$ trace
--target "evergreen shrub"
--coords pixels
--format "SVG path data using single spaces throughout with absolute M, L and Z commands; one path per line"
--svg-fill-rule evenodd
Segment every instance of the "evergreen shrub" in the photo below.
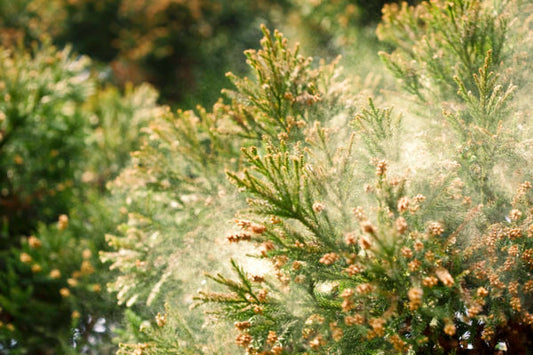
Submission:
M 531 115 L 523 101 L 531 82 L 531 5 L 526 2 L 466 0 L 435 0 L 412 6 L 406 4 L 385 6 L 378 34 L 395 50 L 381 56 L 404 90 L 393 92 L 369 92 L 343 79 L 336 63 L 315 65 L 289 46 L 282 34 L 263 29 L 262 49 L 246 51 L 250 77 L 229 76 L 234 87 L 210 110 L 168 112 L 154 120 L 133 164 L 114 182 L 114 192 L 123 197 L 130 220 L 108 239 L 117 251 L 101 254 L 121 274 L 112 285 L 121 303 L 143 305 L 136 316 L 131 312 L 132 325 L 118 353 L 228 353 L 228 340 L 211 337 L 233 335 L 235 344 L 249 354 L 493 353 L 504 345 L 511 354 L 523 354 L 532 348 L 533 243 L 530 138 Z M 207 311 L 206 315 L 187 309 L 194 306 Z M 199 270 L 207 270 L 207 286 Z M 386 102 L 397 102 L 398 109 L 391 109 Z
M 68 48 L 59 50 L 46 41 L 32 45 L 31 51 L 22 46 L 0 47 L 0 328 L 0 353 L 18 354 L 71 353 L 93 350 L 108 352 L 113 348 L 110 338 L 110 325 L 117 320 L 119 311 L 104 289 L 108 273 L 98 257 L 98 251 L 106 248 L 104 237 L 120 220 L 105 192 L 106 180 L 114 178 L 129 159 L 129 151 L 137 147 L 140 129 L 155 112 L 156 92 L 148 86 L 130 87 L 123 93 L 112 87 L 101 88 L 87 57 L 73 55 Z

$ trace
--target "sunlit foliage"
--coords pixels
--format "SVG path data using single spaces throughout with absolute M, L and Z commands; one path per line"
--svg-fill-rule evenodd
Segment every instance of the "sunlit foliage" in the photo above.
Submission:
M 196 300 L 215 315 L 213 329 L 227 328 L 227 321 L 235 322 L 235 344 L 251 354 L 340 353 L 459 353 L 468 351 L 493 352 L 503 342 L 511 353 L 524 353 L 531 345 L 531 268 L 530 213 L 531 167 L 524 149 L 528 135 L 513 128 L 516 116 L 528 123 L 531 116 L 515 104 L 522 88 L 512 83 L 516 71 L 508 70 L 522 54 L 514 42 L 530 36 L 528 26 L 513 26 L 511 19 L 519 15 L 514 4 L 455 0 L 385 7 L 381 34 L 398 48 L 392 56 L 383 54 L 386 63 L 405 84 L 405 98 L 413 101 L 401 115 L 381 104 L 391 97 L 376 93 L 371 101 L 361 100 L 350 84 L 340 78 L 330 64 L 314 69 L 288 45 L 282 34 L 265 31 L 261 50 L 246 52 L 253 77 L 241 78 L 231 76 L 236 89 L 228 92 L 231 102 L 216 104 L 211 114 L 203 114 L 195 122 L 210 122 L 208 134 L 188 123 L 192 113 L 168 116 L 177 133 L 165 132 L 166 148 L 157 147 L 162 135 L 155 135 L 137 155 L 140 159 L 129 173 L 147 175 L 138 181 L 136 194 L 155 202 L 171 195 L 165 192 L 155 200 L 153 188 L 164 182 L 176 200 L 192 194 L 177 183 L 186 179 L 171 179 L 164 157 L 173 150 L 192 148 L 183 152 L 190 157 L 204 152 L 215 158 L 202 166 L 217 172 L 206 177 L 199 169 L 188 170 L 190 181 L 218 181 L 227 200 L 218 205 L 214 194 L 201 198 L 203 209 L 179 204 L 186 211 L 212 210 L 196 229 L 183 237 L 216 226 L 218 232 L 206 234 L 207 242 L 219 249 L 224 238 L 234 256 L 229 261 L 234 277 L 216 270 L 207 275 L 214 283 L 208 288 L 202 286 Z M 119 250 L 109 255 L 119 268 L 129 265 L 123 277 L 141 276 L 144 260 L 139 252 L 120 255 L 120 250 L 139 250 L 150 240 L 146 255 L 183 238 L 166 230 L 162 240 L 158 221 L 165 213 L 153 206 L 155 220 L 134 218 L 142 228 L 111 238 Z M 163 308 L 136 344 L 123 346 L 144 353 L 159 353 L 166 327 L 183 330 L 183 325 L 164 323 Z M 193 253 L 182 259 L 159 252 L 144 272 L 190 263 Z M 152 277 L 144 279 L 169 300 L 177 298 L 171 275 L 165 277 L 166 287 Z M 176 350 L 186 352 L 192 340 L 179 335 Z M 219 178 L 224 169 L 233 189 Z M 121 284 L 133 293 L 133 278 Z M 205 143 L 198 147 L 183 143 L 201 140 Z M 228 143 L 215 150 L 220 139 L 231 139 Z M 234 214 L 234 225 L 222 223 Z M 180 132 L 187 126 L 187 140 Z M 234 148 L 242 145 L 239 155 Z

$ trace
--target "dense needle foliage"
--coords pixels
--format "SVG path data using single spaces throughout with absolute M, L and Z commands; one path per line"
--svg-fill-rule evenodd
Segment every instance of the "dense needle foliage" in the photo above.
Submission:
M 99 347 L 104 340 L 109 344 L 109 329 L 98 323 L 116 318 L 113 299 L 103 290 L 107 278 L 99 272 L 108 269 L 98 260 L 98 251 L 105 248 L 104 234 L 110 231 L 121 220 L 113 211 L 113 204 L 106 199 L 105 181 L 115 177 L 129 159 L 129 151 L 138 147 L 139 129 L 155 111 L 156 92 L 147 86 L 131 87 L 122 94 L 110 87 L 102 87 L 90 70 L 90 60 L 85 57 L 75 57 L 68 48 L 61 51 L 46 42 L 32 46 L 30 51 L 21 47 L 0 48 L 0 216 L 0 352 L 27 353 L 45 353 L 53 349 L 59 352 L 82 350 L 94 346 Z
M 120 251 L 105 255 L 124 271 L 117 285 L 120 297 L 132 294 L 131 303 L 148 290 L 142 282 L 151 282 L 152 291 L 166 296 L 168 317 L 178 309 L 171 301 L 192 291 L 186 287 L 175 289 L 172 276 L 184 283 L 196 283 L 183 274 L 163 272 L 201 257 L 204 250 L 191 249 L 192 254 L 170 257 L 162 248 L 191 239 L 220 247 L 222 237 L 230 244 L 255 246 L 232 249 L 231 265 L 234 277 L 218 270 L 207 275 L 215 284 L 201 287 L 195 299 L 208 310 L 218 330 L 228 320 L 236 323 L 235 343 L 250 353 L 319 353 L 360 354 L 381 352 L 490 353 L 503 344 L 512 353 L 525 353 L 530 346 L 532 317 L 531 171 L 528 149 L 527 127 L 530 117 L 518 98 L 522 89 L 528 89 L 530 28 L 510 20 L 525 17 L 526 5 L 457 0 L 424 2 L 414 8 L 406 4 L 386 6 L 378 34 L 396 48 L 392 54 L 382 53 L 385 63 L 400 80 L 411 103 L 402 115 L 382 104 L 391 96 L 376 93 L 369 101 L 357 92 L 357 87 L 340 78 L 336 63 L 314 67 L 277 32 L 264 31 L 261 50 L 246 53 L 252 77 L 230 76 L 236 89 L 224 91 L 228 100 L 219 102 L 210 113 L 181 113 L 165 118 L 175 132 L 153 130 L 152 138 L 137 155 L 138 162 L 127 175 L 136 177 L 137 197 L 152 201 L 174 197 L 180 214 L 195 214 L 194 228 L 176 233 L 187 219 L 171 216 L 180 227 L 159 222 L 166 214 L 154 206 L 152 219 L 140 219 L 136 209 L 124 234 L 110 238 Z M 168 320 L 162 308 L 140 344 L 123 346 L 123 352 L 152 353 L 189 350 L 213 352 L 202 348 L 202 339 L 176 336 L 169 342 L 168 329 L 182 329 L 184 325 Z M 195 158 L 183 177 L 175 176 L 176 166 L 166 162 L 170 154 L 179 154 L 173 161 Z M 215 189 L 198 189 L 213 178 Z M 193 182 L 195 189 L 180 187 L 183 182 Z M 233 188 L 218 177 L 224 172 Z M 233 225 L 226 223 L 231 215 L 236 216 Z M 518 61 L 525 65 L 518 71 L 514 66 Z M 152 277 L 163 266 L 159 279 Z
M 500 350 L 512 354 L 527 354 L 533 347 L 533 182 L 531 117 L 533 6 L 526 0 L 440 0 L 404 2 L 320 1 L 265 1 L 249 7 L 245 2 L 190 1 L 51 1 L 43 14 L 60 7 L 61 25 L 37 14 L 29 1 L 17 4 L 28 14 L 7 21 L 13 30 L 0 51 L 0 188 L 1 228 L 0 295 L 0 353 L 107 352 L 118 350 L 118 354 L 492 354 Z M 333 49 L 356 56 L 359 48 L 383 49 L 377 57 L 360 50 L 361 58 L 376 58 L 376 63 L 362 63 L 360 68 L 343 69 L 340 63 L 357 64 L 358 58 L 317 60 L 302 53 L 312 53 L 264 24 L 259 48 L 245 51 L 247 72 L 234 62 L 237 73 L 226 73 L 227 87 L 210 109 L 178 110 L 156 105 L 157 93 L 147 86 L 116 88 L 101 81 L 127 79 L 157 83 L 166 100 L 179 98 L 189 107 L 193 97 L 183 97 L 187 87 L 194 91 L 196 64 L 225 68 L 235 57 L 218 58 L 225 44 L 242 45 L 257 35 L 248 30 L 262 18 L 244 16 L 260 8 L 265 10 L 265 22 L 283 27 L 323 53 Z M 79 42 L 77 49 L 94 53 L 110 67 L 92 66 L 87 58 L 56 49 L 32 30 L 39 25 L 55 34 L 55 42 L 70 41 L 76 24 L 90 27 L 107 17 L 126 24 L 121 30 L 104 21 L 97 36 L 115 36 L 114 43 Z M 377 38 L 357 47 L 378 7 L 383 7 Z M 237 36 L 227 26 L 235 22 L 243 32 Z M 15 11 L 0 0 L 0 8 Z M 196 47 L 200 37 L 207 46 Z M 288 21 L 279 20 L 285 10 Z

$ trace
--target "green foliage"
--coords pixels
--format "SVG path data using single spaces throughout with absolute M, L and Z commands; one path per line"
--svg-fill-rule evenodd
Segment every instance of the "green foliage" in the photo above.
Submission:
M 34 48 L 32 54 L 26 53 L 21 49 L 1 49 L 0 94 L 1 138 L 0 142 L 1 156 L 1 215 L 7 217 L 2 222 L 3 238 L 7 238 L 6 233 L 28 233 L 34 225 L 28 223 L 27 216 L 34 216 L 33 221 L 51 221 L 56 219 L 59 213 L 65 213 L 72 197 L 72 186 L 80 179 L 75 173 L 81 166 L 85 138 L 87 134 L 88 123 L 83 117 L 82 104 L 95 89 L 92 80 L 87 81 L 89 75 L 87 58 L 73 59 L 68 50 L 58 51 L 46 44 L 41 48 Z
M 0 46 L 9 47 L 22 43 L 29 44 L 33 41 L 49 36 L 57 36 L 61 31 L 61 24 L 65 14 L 60 0 L 0 0 Z
M 380 53 L 389 68 L 401 81 L 404 88 L 428 107 L 430 117 L 438 116 L 449 123 L 449 132 L 454 134 L 453 145 L 457 147 L 455 159 L 460 162 L 462 169 L 460 175 L 479 199 L 474 202 L 493 204 L 495 212 L 503 216 L 502 210 L 509 208 L 509 199 L 503 195 L 510 192 L 494 175 L 514 171 L 522 164 L 524 158 L 520 141 L 524 138 L 515 130 L 516 123 L 508 105 L 516 88 L 511 82 L 521 81 L 527 70 L 520 73 L 510 65 L 523 56 L 519 43 L 525 46 L 529 30 L 508 26 L 511 18 L 521 16 L 517 12 L 518 8 L 528 9 L 505 1 L 493 3 L 479 1 L 436 1 L 421 4 L 415 7 L 390 5 L 385 7 L 383 20 L 378 29 L 381 38 L 395 45 L 396 49 L 392 54 Z M 530 179 L 526 173 L 520 179 Z M 521 182 L 513 180 L 513 186 Z M 437 110 L 444 110 L 440 115 Z
M 381 53 L 382 58 L 389 69 L 401 80 L 405 89 L 424 101 L 429 100 L 434 104 L 457 97 L 457 90 L 453 77 L 459 77 L 463 82 L 466 90 L 474 92 L 476 85 L 472 75 L 482 66 L 488 50 L 492 51 L 492 59 L 487 70 L 490 72 L 497 69 L 509 56 L 510 46 L 504 46 L 508 36 L 508 18 L 506 12 L 508 1 L 498 1 L 494 3 L 486 1 L 444 1 L 423 2 L 416 6 L 408 6 L 407 3 L 386 5 L 383 10 L 383 20 L 378 29 L 379 38 L 392 44 L 397 48 L 392 55 Z
M 201 98 L 202 102 L 212 104 L 215 100 L 221 87 L 226 84 L 221 75 L 225 71 L 235 67 L 234 62 L 243 50 L 253 45 L 258 39 L 256 29 L 260 22 L 258 14 L 268 20 L 270 11 L 278 6 L 279 1 L 260 2 L 208 0 L 190 2 L 178 1 L 149 0 L 137 1 L 110 0 L 65 2 L 62 6 L 66 14 L 63 24 L 63 31 L 57 37 L 58 43 L 73 43 L 76 50 L 90 55 L 111 65 L 115 81 L 119 83 L 148 81 L 158 87 L 163 99 L 170 102 L 189 100 L 193 97 Z
M 364 28 L 379 22 L 382 9 L 385 4 L 400 2 L 395 0 L 382 0 L 370 1 L 354 0 L 324 1 L 318 0 L 314 1 L 290 0 L 290 16 L 292 21 L 296 20 L 299 25 L 305 26 L 305 29 L 301 35 L 306 36 L 315 37 L 309 39 L 319 46 L 322 45 L 331 50 L 335 48 L 342 50 L 342 46 L 351 45 L 358 42 L 356 36 L 361 33 Z M 410 4 L 421 2 L 417 0 L 411 0 L 406 2 Z M 322 49 L 317 48 L 322 53 Z M 290 24 L 284 24 L 290 26 Z
M 243 74 L 247 68 L 242 63 L 240 56 L 244 49 L 255 47 L 259 36 L 257 29 L 260 22 L 280 26 L 290 32 L 296 32 L 307 46 L 312 46 L 322 56 L 334 57 L 339 54 L 351 53 L 352 46 L 357 45 L 359 55 L 368 42 L 357 39 L 363 35 L 375 37 L 364 26 L 373 24 L 378 20 L 382 6 L 391 1 L 326 1 L 274 0 L 261 2 L 214 0 L 204 0 L 191 2 L 155 0 L 132 1 L 112 0 L 18 0 L 14 1 L 7 0 L 0 2 L 0 30 L 3 34 L 4 46 L 22 40 L 28 43 L 49 34 L 57 45 L 73 44 L 75 50 L 110 66 L 112 70 L 111 80 L 121 85 L 131 81 L 137 83 L 148 81 L 160 89 L 162 99 L 172 103 L 181 102 L 182 106 L 194 107 L 198 102 L 211 105 L 216 99 L 221 88 L 229 84 L 220 74 L 230 70 Z M 376 41 L 372 41 L 370 49 L 375 56 Z
M 489 186 L 489 176 L 497 165 L 505 164 L 506 169 L 520 165 L 523 159 L 518 152 L 519 149 L 515 141 L 517 137 L 512 134 L 507 125 L 503 125 L 504 120 L 508 115 L 507 105 L 515 88 L 511 85 L 505 90 L 498 84 L 496 75 L 488 70 L 492 60 L 491 50 L 486 56 L 485 63 L 473 77 L 475 81 L 477 91 L 475 95 L 467 90 L 463 81 L 457 78 L 458 93 L 465 104 L 465 108 L 455 112 L 445 111 L 444 115 L 455 129 L 456 133 L 463 144 L 459 149 L 460 161 L 468 181 L 472 187 L 478 189 L 477 193 L 481 193 L 481 203 L 494 202 L 498 205 L 502 204 L 497 186 Z
M 0 23 L 1 43 L 5 46 L 15 45 L 21 41 L 26 45 L 43 37 L 51 37 L 54 43 L 61 46 L 72 45 L 75 51 L 88 55 L 94 60 L 102 62 L 112 71 L 111 81 L 122 86 L 130 82 L 139 83 L 147 81 L 159 88 L 163 100 L 171 102 L 189 100 L 193 106 L 197 103 L 191 101 L 195 97 L 202 98 L 203 102 L 211 104 L 215 101 L 219 91 L 227 83 L 221 74 L 231 68 L 236 69 L 235 63 L 243 50 L 255 44 L 259 37 L 256 29 L 260 22 L 269 20 L 271 12 L 285 5 L 283 1 L 254 2 L 238 1 L 204 0 L 191 2 L 155 0 L 132 1 L 114 0 L 2 0 L 0 4 Z
M 206 336 L 205 332 L 198 332 L 191 329 L 184 318 L 176 311 L 177 307 L 175 306 L 165 306 L 165 313 L 157 313 L 152 321 L 144 321 L 133 313 L 130 309 L 126 309 L 126 314 L 129 319 L 129 323 L 131 326 L 130 332 L 136 336 L 132 339 L 134 343 L 121 343 L 120 348 L 117 354 L 128 354 L 139 352 L 146 354 L 168 354 L 170 353 L 183 355 L 208 354 L 222 354 L 227 353 L 230 349 L 235 350 L 231 346 L 223 348 L 216 340 L 208 345 L 202 343 Z
M 134 165 L 125 171 L 114 184 L 114 191 L 119 194 L 126 192 L 129 203 L 126 207 L 130 217 L 129 223 L 122 226 L 123 237 L 109 237 L 111 242 L 117 247 L 136 250 L 130 254 L 115 253 L 104 258 L 121 261 L 115 264 L 128 277 L 115 286 L 121 302 L 138 298 L 137 289 L 146 297 L 151 288 L 138 282 L 147 282 L 158 285 L 165 265 L 158 257 L 158 250 L 165 256 L 168 243 L 182 242 L 183 237 L 175 234 L 176 230 L 189 230 L 191 223 L 202 225 L 198 218 L 214 218 L 206 212 L 219 205 L 220 201 L 230 204 L 235 197 L 227 193 L 228 185 L 224 178 L 224 168 L 236 168 L 239 164 L 239 146 L 259 141 L 264 136 L 276 141 L 294 135 L 299 138 L 309 116 L 316 111 L 319 102 L 334 112 L 338 100 L 338 85 L 332 82 L 335 73 L 333 65 L 322 71 L 309 70 L 310 62 L 301 56 L 286 49 L 282 36 L 278 32 L 273 36 L 265 29 L 264 50 L 247 52 L 252 63 L 261 62 L 265 64 L 256 68 L 257 82 L 253 83 L 248 79 L 233 78 L 239 91 L 225 91 L 231 99 L 230 106 L 220 102 L 215 105 L 212 113 L 198 107 L 198 113 L 178 111 L 176 115 L 164 111 L 146 130 L 148 136 L 139 152 L 134 153 Z M 160 214 L 157 205 L 168 206 L 176 211 L 174 215 Z M 235 209 L 221 209 L 220 214 L 230 219 Z M 201 227 L 193 234 L 185 239 L 204 234 Z M 329 91 L 334 93 L 327 95 L 334 100 L 320 100 Z M 152 278 L 144 278 L 146 272 L 154 273 Z M 143 243 L 136 244 L 140 240 L 150 243 L 148 249 Z M 152 260 L 141 268 L 137 264 Z M 276 102 L 274 108 L 266 105 L 270 102 Z M 137 275 L 143 277 L 133 283 Z M 155 232 L 154 238 L 146 239 Z
M 118 294 L 119 302 L 132 305 L 141 299 L 149 304 L 161 304 L 161 294 L 167 298 L 187 296 L 198 287 L 197 270 L 211 270 L 210 259 L 216 260 L 219 256 L 208 253 L 207 258 L 200 256 L 205 250 L 209 250 L 220 227 L 215 221 L 228 221 L 244 203 L 243 199 L 235 195 L 232 188 L 224 177 L 224 168 L 235 170 L 241 163 L 239 147 L 261 142 L 263 138 L 278 142 L 285 139 L 298 140 L 308 123 L 314 121 L 312 117 L 336 113 L 344 103 L 341 89 L 346 84 L 337 79 L 337 73 L 333 64 L 312 70 L 309 60 L 298 54 L 298 50 L 289 50 L 282 35 L 264 30 L 263 50 L 246 52 L 250 62 L 255 64 L 255 80 L 231 76 L 237 91 L 225 91 L 230 101 L 229 105 L 221 102 L 214 105 L 212 113 L 198 107 L 197 113 L 178 111 L 176 115 L 166 111 L 157 117 L 146 131 L 147 136 L 140 151 L 135 153 L 133 164 L 113 184 L 113 191 L 127 201 L 124 212 L 129 213 L 129 222 L 120 227 L 122 234 L 108 237 L 108 241 L 120 251 L 103 254 L 103 260 L 113 260 L 112 268 L 120 269 L 120 275 L 112 287 Z M 168 258 L 168 245 L 179 246 L 173 258 Z M 198 327 L 200 320 L 189 319 L 191 326 Z M 172 213 L 162 213 L 162 209 L 172 209 Z
M 159 112 L 160 108 L 156 105 L 157 97 L 157 92 L 147 84 L 135 87 L 128 84 L 122 92 L 117 88 L 109 85 L 94 93 L 84 105 L 84 110 L 89 115 L 87 119 L 90 123 L 91 133 L 86 142 L 88 146 L 85 162 L 87 166 L 83 176 L 85 182 L 98 183 L 103 190 L 106 182 L 117 176 L 122 169 L 130 160 L 130 153 L 138 147 L 142 129 L 146 126 L 149 120 Z
M 68 226 L 66 215 L 62 215 L 57 225 L 40 225 L 33 236 L 23 239 L 20 249 L 12 248 L 9 253 L 4 253 L 4 269 L 1 275 L 0 302 L 2 309 L 2 320 L 13 327 L 13 331 L 4 331 L 1 338 L 3 348 L 12 348 L 13 353 L 22 353 L 44 351 L 54 349 L 66 351 L 70 348 L 80 348 L 89 345 L 89 337 L 108 339 L 108 334 L 95 332 L 93 328 L 99 317 L 108 314 L 111 321 L 112 304 L 103 290 L 102 282 L 106 280 L 94 272 L 100 264 L 97 258 L 95 241 L 76 237 L 76 232 L 89 232 L 89 228 L 75 224 L 82 224 L 81 220 L 74 220 L 75 225 Z M 76 217 L 86 218 L 86 223 L 95 224 L 96 220 L 86 215 Z M 99 223 L 106 221 L 99 219 Z M 109 225 L 115 221 L 108 221 Z
M 324 112 L 317 111 L 326 107 L 333 115 L 337 114 L 342 96 L 343 83 L 337 80 L 338 74 L 335 70 L 336 61 L 327 66 L 322 63 L 320 67 L 316 69 L 311 68 L 312 58 L 306 58 L 300 55 L 298 46 L 292 51 L 287 48 L 287 41 L 280 32 L 276 31 L 273 35 L 263 28 L 265 36 L 261 42 L 263 49 L 257 51 L 253 50 L 246 51 L 247 61 L 255 75 L 254 82 L 247 77 L 241 79 L 232 74 L 228 75 L 237 90 L 223 90 L 224 94 L 233 100 L 230 113 L 231 118 L 239 127 L 244 138 L 259 140 L 264 136 L 274 137 L 278 140 L 287 139 L 301 139 L 302 130 L 314 116 L 324 117 Z
M 531 214 L 531 167 L 524 147 L 529 138 L 527 131 L 514 128 L 518 116 L 525 125 L 532 116 L 517 103 L 523 89 L 511 84 L 519 46 L 507 39 L 530 38 L 530 27 L 509 25 L 518 8 L 509 3 L 499 6 L 477 0 L 427 1 L 416 7 L 387 6 L 380 34 L 398 47 L 392 56 L 384 55 L 388 65 L 427 109 L 402 105 L 404 115 L 394 115 L 392 109 L 377 104 L 401 93 L 381 94 L 364 105 L 332 65 L 313 66 L 289 47 L 281 34 L 264 31 L 263 49 L 246 53 L 254 78 L 230 77 L 237 89 L 225 92 L 231 102 L 216 104 L 212 112 L 194 120 L 209 123 L 209 138 L 203 146 L 196 144 L 208 128 L 187 129 L 187 136 L 175 127 L 190 127 L 191 113 L 168 114 L 166 136 L 153 134 L 137 155 L 138 162 L 126 172 L 138 178 L 136 188 L 117 180 L 129 189 L 116 191 L 134 197 L 129 205 L 136 210 L 123 234 L 110 239 L 119 251 L 105 254 L 122 273 L 115 285 L 121 301 L 147 299 L 150 287 L 173 301 L 189 294 L 187 281 L 200 291 L 195 299 L 215 317 L 215 330 L 226 326 L 226 321 L 235 321 L 235 343 L 250 354 L 316 354 L 437 353 L 494 352 L 501 341 L 511 353 L 525 353 L 531 346 L 532 323 Z M 124 349 L 148 352 L 183 351 L 209 343 L 209 337 L 188 338 L 186 328 L 197 329 L 201 317 L 190 316 L 166 329 L 159 313 L 158 326 L 138 337 L 138 345 L 124 345 Z M 193 252 L 179 259 L 162 247 L 179 244 L 187 235 L 194 236 L 195 247 L 217 248 L 220 259 L 230 259 L 231 272 L 196 263 Z M 194 224 L 179 216 L 175 224 L 148 201 L 180 201 L 192 192 L 201 203 L 180 203 L 180 215 L 195 211 Z M 210 289 L 184 277 L 183 261 L 209 271 Z M 205 180 L 224 187 L 223 197 L 199 197 Z M 183 178 L 168 179 L 177 167 L 187 170 L 196 187 L 182 184 Z M 184 313 L 185 309 L 175 304 L 166 308 L 167 316 Z M 236 218 L 233 225 L 222 225 L 213 213 L 222 208 L 221 220 Z M 225 233 L 230 246 L 222 248 L 219 239 Z M 236 190 L 220 179 L 223 170 Z M 167 180 L 167 192 L 157 188 Z M 162 311 L 161 302 L 149 304 Z M 427 164 L 415 161 L 418 157 L 429 160 Z M 222 138 L 228 144 L 215 145 Z
M 530 93 L 533 7 L 526 1 L 439 0 L 385 5 L 378 33 L 384 44 L 356 40 L 366 30 L 352 25 L 372 22 L 374 10 L 384 2 L 334 1 L 235 2 L 219 1 L 28 1 L 0 2 L 2 43 L 0 67 L 0 353 L 38 353 L 201 354 L 272 354 L 493 353 L 504 343 L 509 353 L 523 354 L 533 347 L 533 215 Z M 233 49 L 252 44 L 258 9 L 268 21 L 286 12 L 291 32 L 314 30 L 310 37 L 324 49 L 358 56 L 347 63 L 362 62 L 370 49 L 387 48 L 392 54 L 380 53 L 386 65 L 403 85 L 404 92 L 393 90 L 387 79 L 345 80 L 337 59 L 329 63 L 302 56 L 300 46 L 290 47 L 283 33 L 262 27 L 261 49 L 245 51 L 249 76 L 226 75 L 232 85 L 210 109 L 178 110 L 156 106 L 157 93 L 147 85 L 101 86 L 105 73 L 96 71 L 87 58 L 56 50 L 40 32 L 51 32 L 55 42 L 75 42 L 75 47 L 111 64 L 115 82 L 149 80 L 161 87 L 164 100 L 191 100 L 183 92 L 210 93 L 199 102 L 210 102 L 223 77 L 203 88 L 193 86 L 217 72 L 234 65 Z M 349 74 L 365 72 L 364 62 L 362 66 Z
M 100 89 L 86 57 L 73 57 L 68 48 L 60 51 L 45 41 L 28 52 L 21 47 L 1 48 L 0 94 L 2 181 L 1 201 L 0 296 L 0 351 L 12 353 L 77 353 L 83 349 L 107 352 L 112 349 L 109 324 L 117 320 L 114 300 L 104 291 L 107 267 L 100 262 L 97 252 L 106 248 L 104 236 L 120 222 L 120 216 L 112 212 L 116 209 L 103 191 L 107 179 L 114 177 L 129 160 L 129 151 L 136 148 L 140 129 L 155 112 L 156 93 L 149 86 L 129 87 L 124 94 L 113 88 Z
M 382 109 L 376 107 L 372 99 L 369 99 L 368 107 L 363 108 L 356 116 L 352 126 L 361 133 L 367 149 L 371 157 L 388 158 L 397 159 L 400 150 L 399 148 L 400 144 L 399 139 L 401 135 L 401 115 L 392 116 L 392 108 Z

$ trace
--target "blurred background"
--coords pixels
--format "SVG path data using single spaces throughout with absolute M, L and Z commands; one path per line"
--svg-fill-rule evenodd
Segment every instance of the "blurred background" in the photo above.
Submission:
M 105 292 L 105 286 L 113 272 L 98 259 L 98 252 L 108 248 L 104 239 L 125 217 L 105 187 L 130 160 L 130 152 L 137 149 L 144 127 L 162 106 L 190 109 L 198 105 L 208 107 L 216 102 L 222 88 L 230 85 L 224 73 L 246 74 L 245 49 L 259 47 L 260 24 L 279 29 L 293 42 L 300 42 L 303 54 L 330 60 L 342 54 L 341 63 L 353 77 L 385 74 L 375 66 L 378 51 L 386 48 L 376 40 L 375 28 L 386 0 L 53 0 L 0 0 L 0 354 L 113 353 L 117 348 L 111 336 L 125 326 L 123 309 L 116 305 L 116 297 Z
M 11 46 L 21 43 L 28 45 L 48 36 L 56 46 L 62 47 L 69 44 L 77 54 L 87 54 L 97 65 L 105 79 L 121 87 L 128 82 L 136 83 L 149 82 L 158 89 L 162 102 L 185 104 L 197 103 L 204 104 L 212 103 L 218 96 L 220 88 L 225 85 L 224 73 L 229 70 L 239 73 L 246 69 L 242 53 L 245 49 L 258 47 L 261 34 L 258 26 L 262 23 L 285 32 L 293 41 L 300 41 L 306 53 L 325 58 L 358 52 L 359 56 L 375 43 L 374 26 L 380 18 L 382 5 L 391 1 L 337 0 L 332 1 L 310 0 L 267 0 L 257 1 L 237 0 L 231 1 L 213 0 L 0 0 L 0 36 L 3 46 Z

